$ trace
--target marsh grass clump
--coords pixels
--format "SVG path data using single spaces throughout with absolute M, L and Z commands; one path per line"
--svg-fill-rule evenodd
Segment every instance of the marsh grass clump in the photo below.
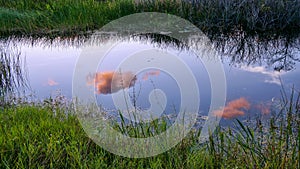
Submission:
M 98 29 L 110 21 L 129 14 L 133 13 L 134 9 L 133 2 L 128 0 L 124 1 L 112 1 L 114 2 L 105 1 L 101 2 L 92 0 L 83 1 L 77 0 L 72 0 L 56 1 L 52 0 L 46 1 L 25 1 L 18 0 L 14 1 L 1 1 L 0 13 L 2 26 L 0 28 L 1 32 L 1 36 L 10 35 L 51 35 L 62 36 L 67 35 L 71 32 L 77 34 L 91 30 Z
M 50 98 L 41 103 L 25 102 L 7 107 L 1 110 L 0 117 L 0 154 L 1 158 L 0 165 L 1 168 L 74 168 L 93 168 L 97 167 L 112 168 L 188 168 L 299 168 L 300 163 L 299 159 L 300 135 L 299 124 L 300 120 L 299 103 L 300 93 L 294 89 L 290 95 L 283 94 L 283 99 L 273 117 L 267 121 L 257 121 L 256 127 L 249 126 L 238 120 L 235 120 L 235 126 L 231 127 L 226 127 L 219 126 L 210 136 L 207 142 L 203 142 L 199 143 L 199 136 L 201 129 L 193 130 L 171 150 L 153 157 L 137 159 L 133 159 L 117 156 L 105 150 L 92 141 L 93 140 L 87 136 L 75 114 L 74 107 L 65 103 L 63 97 Z M 132 137 L 150 137 L 166 130 L 169 124 L 157 121 L 147 124 L 140 123 L 133 124 L 122 120 L 116 123 L 111 123 L 117 131 Z
M 0 3 L 0 24 L 1 37 L 14 34 L 51 34 L 56 33 L 63 35 L 67 32 L 77 32 L 100 29 L 104 25 L 111 21 L 121 17 L 139 12 L 161 12 L 176 15 L 190 21 L 198 27 L 211 38 L 217 37 L 224 34 L 230 36 L 237 30 L 242 30 L 252 35 L 257 34 L 264 36 L 285 36 L 290 35 L 295 36 L 299 36 L 300 4 L 299 0 L 290 1 L 282 0 L 275 1 L 267 0 L 253 0 L 249 1 L 229 0 L 196 0 L 190 1 L 186 0 L 163 0 L 159 1 L 147 0 L 143 1 L 135 0 L 99 1 L 91 0 L 82 1 L 78 0 L 70 0 L 56 1 L 52 0 L 40 1 L 31 0 L 27 1 L 21 0 L 6 1 L 2 0 Z
M 0 166 L 11 168 L 34 168 L 38 167 L 55 168 L 71 168 L 84 167 L 99 168 L 97 167 L 112 168 L 145 167 L 161 168 L 173 166 L 177 168 L 184 166 L 184 157 L 188 154 L 190 142 L 190 140 L 183 141 L 178 148 L 159 156 L 142 159 L 131 159 L 118 156 L 110 153 L 99 146 L 88 137 L 82 128 L 74 112 L 65 113 L 64 108 L 60 107 L 61 103 L 54 103 L 53 99 L 47 99 L 42 103 L 22 104 L 15 106 L 6 107 L 0 114 L 1 128 L 0 133 L 0 153 L 1 159 Z M 131 133 L 132 129 L 129 127 L 120 128 L 122 132 Z M 54 102 L 60 102 L 59 98 Z M 157 130 L 161 129 L 158 126 Z M 141 130 L 134 130 L 137 132 Z

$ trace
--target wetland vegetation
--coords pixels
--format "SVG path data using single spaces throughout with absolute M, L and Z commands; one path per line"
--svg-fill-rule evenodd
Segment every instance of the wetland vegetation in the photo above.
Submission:
M 31 0 L 27 1 L 23 0 L 1 0 L 0 3 L 0 26 L 1 37 L 16 34 L 27 36 L 34 35 L 44 36 L 42 35 L 72 35 L 94 30 L 100 28 L 111 21 L 126 15 L 141 12 L 161 12 L 176 15 L 188 20 L 198 27 L 210 37 L 218 37 L 215 35 L 224 34 L 230 36 L 237 30 L 241 30 L 250 35 L 257 35 L 273 37 L 274 36 L 299 36 L 300 5 L 299 0 L 280 0 L 276 1 L 266 0 L 253 0 L 249 1 L 229 0 L 199 0 L 187 1 L 169 0 L 157 1 L 147 0 L 143 1 L 125 0 L 100 1 L 92 0 L 61 0 L 63 1 L 49 0 L 39 1 Z
M 231 128 L 225 128 L 219 127 L 209 139 L 209 141 L 199 144 L 198 140 L 199 130 L 193 130 L 188 136 L 172 149 L 162 154 L 152 157 L 140 159 L 133 159 L 117 156 L 105 150 L 92 141 L 85 133 L 75 115 L 72 105 L 67 103 L 63 97 L 59 96 L 55 98 L 48 99 L 41 103 L 16 100 L 9 105 L 1 109 L 0 118 L 0 158 L 1 156 L 0 166 L 4 168 L 100 168 L 126 168 L 130 167 L 139 168 L 299 168 L 300 127 L 300 106 L 299 101 L 300 95 L 299 91 L 295 92 L 289 97 L 284 96 L 282 101 L 278 106 L 279 113 L 268 121 L 257 118 L 255 123 L 250 125 L 243 123 L 238 120 L 235 121 L 236 126 Z M 133 137 L 137 137 L 154 134 L 165 131 L 167 127 L 167 123 L 160 123 L 153 121 L 148 126 L 140 124 L 137 126 L 122 124 L 117 124 L 116 129 L 125 134 L 129 134 Z M 154 130 L 149 130 L 150 126 Z
M 26 73 L 21 68 L 27 65 L 19 59 L 20 53 L 17 46 L 2 45 L 1 49 L 0 64 L 0 168 L 300 168 L 300 93 L 298 88 L 281 89 L 282 97 L 270 113 L 271 117 L 267 120 L 260 116 L 248 121 L 234 120 L 235 127 L 220 127 L 210 136 L 208 141 L 200 144 L 198 139 L 201 130 L 194 130 L 176 146 L 170 150 L 154 157 L 139 159 L 132 159 L 118 156 L 103 149 L 87 136 L 75 114 L 74 105 L 67 99 L 60 95 L 40 101 L 26 97 L 20 98 L 14 94 L 18 88 L 27 86 Z M 300 0 L 251 0 L 247 1 L 231 0 L 164 0 L 160 1 L 150 0 L 141 1 L 137 0 L 60 0 L 0 0 L 0 36 L 2 44 L 10 44 L 12 39 L 21 41 L 24 39 L 33 44 L 42 40 L 45 45 L 51 44 L 58 39 L 80 46 L 93 32 L 111 21 L 127 15 L 142 12 L 161 12 L 176 15 L 188 20 L 202 30 L 210 39 L 218 51 L 225 55 L 234 63 L 258 64 L 264 62 L 277 71 L 290 71 L 295 69 L 295 63 L 299 62 L 300 12 Z M 161 121 L 154 121 L 146 125 L 142 124 L 135 125 L 127 124 L 123 121 L 114 124 L 117 130 L 134 137 L 151 136 L 166 130 L 168 124 L 166 118 Z M 169 42 L 179 44 L 176 40 L 168 39 L 168 36 L 158 36 L 153 34 L 143 36 L 156 42 Z

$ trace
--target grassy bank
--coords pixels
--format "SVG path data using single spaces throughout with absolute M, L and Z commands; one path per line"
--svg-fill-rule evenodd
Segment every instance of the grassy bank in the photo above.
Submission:
M 266 35 L 270 35 L 299 34 L 300 22 L 300 0 L 291 1 L 281 0 L 276 1 L 266 0 L 241 1 L 237 0 L 207 0 L 185 1 L 171 0 L 157 1 L 147 0 L 138 2 L 137 0 L 123 0 L 105 1 L 87 0 L 83 1 L 79 0 L 64 0 L 60 1 L 52 0 L 39 1 L 31 0 L 10 0 L 12 1 L 0 0 L 0 30 L 1 36 L 6 36 L 15 34 L 24 35 L 55 35 L 53 36 L 64 35 L 77 34 L 88 31 L 98 29 L 109 22 L 123 16 L 139 12 L 161 12 L 173 14 L 189 20 L 196 25 L 203 31 L 207 33 L 232 33 L 232 30 L 241 29 L 250 34 L 254 34 L 258 33 Z
M 211 136 L 208 142 L 200 144 L 198 142 L 198 137 L 199 131 L 192 132 L 174 148 L 162 154 L 151 158 L 135 159 L 126 158 L 115 155 L 105 150 L 98 146 L 85 134 L 71 108 L 61 103 L 59 99 L 46 100 L 45 102 L 40 104 L 34 103 L 19 103 L 13 106 L 2 107 L 0 115 L 0 168 L 109 168 L 300 168 L 300 156 L 299 152 L 300 146 L 300 107 L 299 94 L 295 92 L 289 97 L 284 96 L 282 101 L 278 106 L 278 112 L 272 119 L 267 122 L 263 122 L 258 119 L 254 127 L 249 127 L 239 121 L 235 121 L 236 127 L 232 128 L 218 128 L 216 132 Z M 132 126 L 122 127 L 118 128 L 124 133 L 132 131 Z M 162 130 L 166 126 L 156 126 L 155 130 Z M 164 125 L 167 123 L 157 123 L 157 125 Z M 136 126 L 140 128 L 144 126 Z

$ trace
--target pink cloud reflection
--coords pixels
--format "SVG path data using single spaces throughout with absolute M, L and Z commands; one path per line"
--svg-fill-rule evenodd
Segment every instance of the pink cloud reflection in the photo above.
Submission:
M 57 86 L 59 83 L 54 80 L 49 78 L 47 82 L 47 85 L 50 86 Z
M 225 118 L 225 119 L 229 119 L 236 118 L 236 117 L 245 115 L 245 112 L 242 110 L 249 110 L 250 108 L 250 104 L 245 98 L 241 97 L 241 98 L 231 101 L 223 108 L 215 111 L 213 113 L 215 116 Z

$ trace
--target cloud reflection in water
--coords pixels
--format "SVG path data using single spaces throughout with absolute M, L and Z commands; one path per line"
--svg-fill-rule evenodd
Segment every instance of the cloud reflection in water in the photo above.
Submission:
M 242 70 L 254 73 L 259 73 L 265 75 L 270 78 L 264 80 L 265 83 L 269 83 L 274 84 L 281 85 L 280 76 L 286 73 L 284 71 L 278 72 L 280 71 L 271 71 L 266 69 L 265 67 L 261 66 L 242 66 L 241 68 Z
M 87 85 L 92 86 L 94 85 L 96 90 L 96 93 L 99 94 L 109 94 L 117 92 L 122 89 L 133 87 L 137 79 L 135 75 L 131 72 L 130 71 L 126 72 L 121 72 L 107 71 L 105 72 L 98 72 L 92 75 L 88 75 L 87 78 Z
M 237 99 L 229 102 L 224 108 L 214 111 L 213 114 L 218 117 L 222 117 L 226 119 L 231 119 L 236 117 L 245 115 L 245 112 L 242 110 L 249 110 L 250 108 L 250 104 L 246 99 L 242 97 L 242 98 Z
M 57 86 L 59 83 L 54 80 L 49 78 L 47 82 L 47 85 L 50 86 Z
M 137 80 L 137 75 L 130 71 L 125 72 L 105 71 L 103 72 L 98 72 L 94 74 L 91 75 L 91 74 L 87 76 L 87 85 L 90 86 L 95 86 L 96 92 L 98 94 L 110 94 L 120 91 L 118 90 L 129 88 L 134 86 Z M 144 81 L 148 80 L 150 76 L 156 76 L 160 75 L 160 71 L 158 70 L 152 70 L 154 71 L 149 71 L 144 73 L 142 76 L 142 80 Z

